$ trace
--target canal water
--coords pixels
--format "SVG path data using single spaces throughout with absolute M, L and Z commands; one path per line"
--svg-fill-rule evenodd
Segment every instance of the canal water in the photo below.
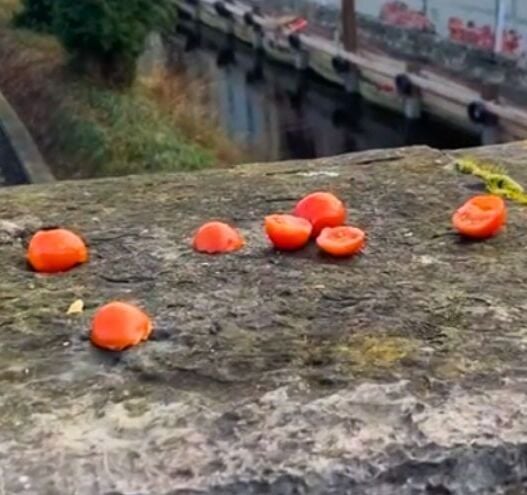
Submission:
M 368 103 L 360 98 L 347 95 L 343 90 L 309 74 L 302 74 L 291 68 L 277 64 L 256 56 L 251 49 L 227 36 L 202 27 L 198 33 L 179 31 L 170 39 L 167 52 L 170 66 L 188 75 L 190 80 L 204 81 L 211 112 L 231 138 L 246 149 L 252 160 L 280 160 L 314 158 L 364 150 L 422 144 L 442 149 L 479 146 L 479 137 L 441 123 L 428 116 L 417 122 L 410 122 L 401 116 Z

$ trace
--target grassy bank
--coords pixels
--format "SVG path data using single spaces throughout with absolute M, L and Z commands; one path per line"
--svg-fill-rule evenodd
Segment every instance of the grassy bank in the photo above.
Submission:
M 224 134 L 211 117 L 195 81 L 187 81 L 183 75 L 164 73 L 145 84 L 137 83 L 134 88 L 123 93 L 102 88 L 92 82 L 73 75 L 66 69 L 66 57 L 54 37 L 12 28 L 9 22 L 13 13 L 18 7 L 18 0 L 0 0 L 0 88 L 15 108 L 31 132 L 57 178 L 74 178 L 162 171 L 192 170 L 235 163 L 243 161 L 243 154 Z

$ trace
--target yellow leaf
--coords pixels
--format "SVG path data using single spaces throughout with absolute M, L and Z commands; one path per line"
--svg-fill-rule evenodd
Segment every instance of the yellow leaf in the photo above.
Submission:
M 71 304 L 67 312 L 68 315 L 77 314 L 79 314 L 83 312 L 84 308 L 84 304 L 83 300 L 79 299 L 78 299 Z

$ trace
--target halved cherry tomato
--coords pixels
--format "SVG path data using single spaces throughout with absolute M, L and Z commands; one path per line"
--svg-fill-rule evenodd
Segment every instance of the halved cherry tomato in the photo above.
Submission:
M 327 192 L 315 192 L 302 199 L 296 206 L 294 211 L 294 215 L 308 220 L 313 226 L 312 236 L 315 237 L 326 227 L 335 227 L 343 225 L 346 219 L 346 209 L 342 201 L 332 194 Z
M 29 244 L 27 252 L 27 259 L 29 263 L 35 271 L 45 273 L 53 273 L 64 272 L 80 264 L 85 263 L 88 259 L 88 251 L 84 242 L 79 236 L 68 230 L 64 229 L 40 230 L 33 236 Z
M 121 351 L 125 349 L 136 345 L 148 339 L 152 331 L 153 327 L 151 320 L 144 312 L 135 306 L 127 303 L 119 302 L 112 302 L 98 309 L 93 319 L 90 340 L 96 346 L 107 350 L 116 351 Z
M 266 234 L 277 249 L 288 251 L 292 251 L 300 249 L 308 243 L 311 236 L 312 228 L 310 222 L 303 218 L 287 215 L 276 214 L 265 217 L 265 226 Z
M 318 237 L 316 242 L 321 250 L 333 256 L 340 257 L 344 257 L 351 256 L 361 251 L 365 244 L 365 232 L 357 228 L 346 226 L 340 226 L 342 227 L 325 228 Z
M 211 254 L 232 252 L 240 249 L 245 245 L 245 241 L 237 230 L 225 223 L 215 221 L 204 224 L 196 233 L 193 240 L 193 246 L 196 251 Z
M 455 212 L 452 218 L 453 226 L 461 235 L 476 239 L 483 239 L 491 237 L 497 234 L 503 226 L 507 218 L 507 211 L 505 203 L 502 198 L 492 195 L 481 195 L 473 197 L 469 200 Z

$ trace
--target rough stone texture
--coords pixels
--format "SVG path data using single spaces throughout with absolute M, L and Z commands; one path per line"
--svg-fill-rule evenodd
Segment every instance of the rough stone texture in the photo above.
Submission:
M 189 175 L 154 176 L 4 189 L 0 193 L 0 493 L 27 495 L 77 494 L 184 495 L 335 494 L 372 495 L 521 494 L 527 490 L 527 368 L 524 354 L 527 340 L 525 248 L 527 214 L 525 208 L 511 204 L 509 226 L 503 234 L 485 243 L 462 242 L 450 229 L 451 210 L 482 188 L 479 180 L 453 172 L 451 155 L 423 147 L 338 157 L 315 162 L 260 165 Z M 280 255 L 269 249 L 260 228 L 264 214 L 290 209 L 298 197 L 321 188 L 335 191 L 348 203 L 351 222 L 368 230 L 369 246 L 359 258 L 337 262 L 321 256 L 312 248 L 294 255 Z M 152 341 L 122 354 L 107 354 L 93 349 L 87 340 L 90 317 L 97 306 L 115 297 L 139 302 L 155 317 L 156 331 Z M 37 276 L 25 268 L 24 244 L 35 228 L 60 224 L 84 233 L 92 249 L 91 263 L 62 276 Z M 208 257 L 192 253 L 188 239 L 199 223 L 216 216 L 237 223 L 249 239 L 246 250 L 229 256 Z M 527 184 L 525 143 L 474 151 L 503 164 L 517 181 Z M 68 305 L 79 297 L 86 302 L 85 314 L 66 316 Z

